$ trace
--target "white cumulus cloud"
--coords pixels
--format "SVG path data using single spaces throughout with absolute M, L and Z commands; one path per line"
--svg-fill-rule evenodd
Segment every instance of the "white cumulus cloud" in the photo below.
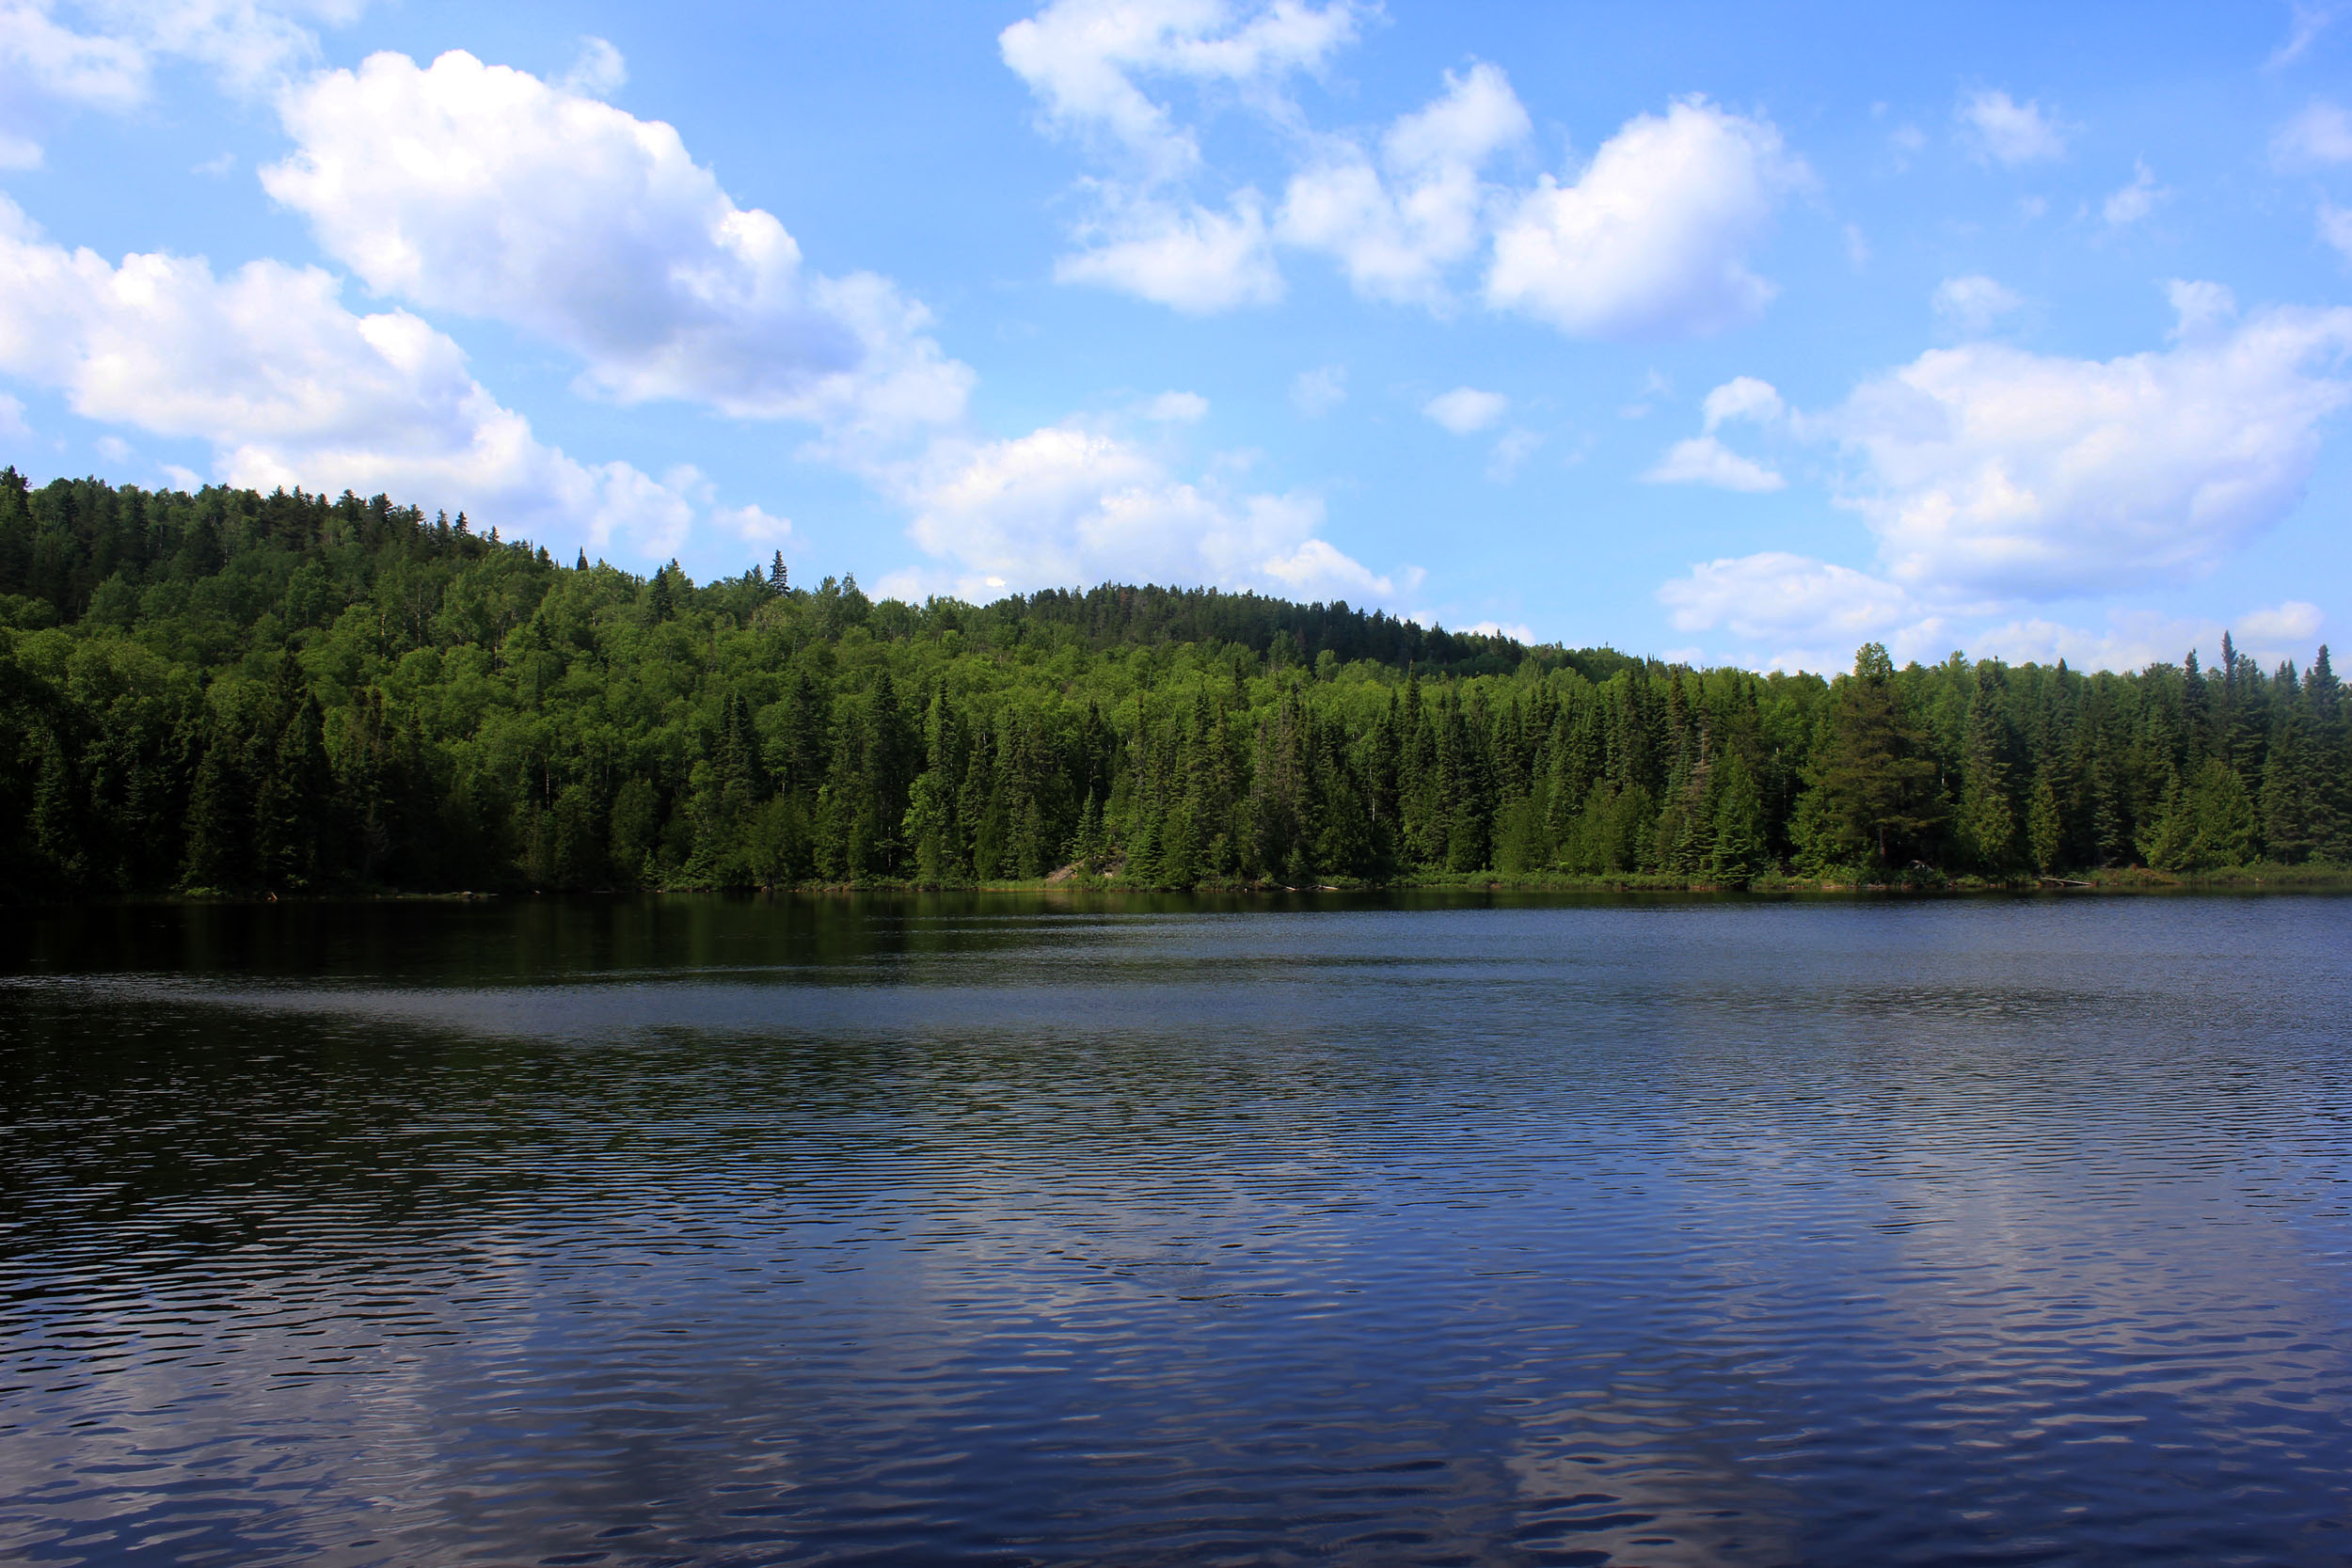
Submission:
M 161 254 L 130 254 L 119 265 L 46 242 L 18 210 L 0 198 L 0 372 L 60 390 L 74 412 L 94 420 L 212 446 L 215 477 L 231 484 L 390 493 L 471 512 L 484 522 L 548 538 L 624 539 L 655 558 L 675 550 L 693 521 L 695 481 L 658 482 L 624 463 L 583 464 L 535 439 L 524 416 L 502 406 L 470 376 L 456 344 L 405 310 L 359 316 L 340 303 L 338 280 L 323 271 L 260 260 L 218 277 L 203 260 Z
M 2309 660 L 2316 647 L 2325 618 L 2316 606 L 2300 600 L 2249 610 L 2228 623 L 2209 618 L 2183 618 L 2145 610 L 2115 612 L 2104 629 L 2080 628 L 2040 617 L 2015 619 L 1983 630 L 1970 640 L 1972 653 L 2019 662 L 2053 664 L 2061 659 L 2079 669 L 2136 670 L 2156 662 L 2177 663 L 2191 649 L 2217 659 L 2221 638 L 2228 632 L 2238 650 L 2269 666 L 2292 657 L 2299 664 Z
M 1453 626 L 1451 630 L 1459 633 L 1506 638 L 1527 646 L 1537 645 L 1538 638 L 1532 626 L 1525 623 L 1505 623 L 1493 619 L 1485 619 Z M 1424 626 L 1436 626 L 1440 624 L 1434 615 L 1416 614 L 1407 618 Z
M 1509 408 L 1509 399 L 1502 394 L 1466 387 L 1455 388 L 1428 401 L 1422 411 L 1426 417 L 1454 434 L 1466 436 L 1486 428 L 1500 420 Z
M 1279 248 L 1327 254 L 1359 297 L 1448 312 L 1457 302 L 1450 274 L 1486 259 L 1480 293 L 1488 307 L 1533 316 L 1577 337 L 1702 336 L 1753 317 L 1775 292 L 1748 263 L 1786 196 L 1812 180 L 1770 120 L 1727 112 L 1695 96 L 1624 123 L 1569 183 L 1547 174 L 1534 189 L 1488 182 L 1486 165 L 1529 138 L 1533 121 L 1500 67 L 1480 61 L 1448 73 L 1438 97 L 1375 132 L 1320 132 L 1288 93 L 1293 76 L 1320 69 L 1377 8 L 1349 0 L 1057 0 L 1000 34 L 1001 55 L 1032 90 L 1047 129 L 1079 136 L 1105 170 L 1076 184 L 1088 213 L 1073 227 L 1077 248 L 1056 262 L 1057 280 L 1106 287 L 1201 315 L 1275 301 L 1284 293 Z M 1166 89 L 1193 87 L 1203 109 L 1236 102 L 1279 136 L 1290 167 L 1279 207 L 1268 214 L 1253 186 L 1232 183 L 1222 196 L 1204 196 L 1200 141 Z
M 316 57 L 319 48 L 315 26 L 347 24 L 364 8 L 367 0 L 88 0 L 63 8 L 74 21 L 59 21 L 56 0 L 0 0 L 0 63 L 9 68 L 16 87 L 56 100 L 119 113 L 151 100 L 154 67 L 165 58 L 186 59 L 206 68 L 231 91 L 252 93 L 273 88 Z
M 1985 88 L 1963 98 L 1958 114 L 1968 137 L 1979 155 L 2009 166 L 2062 158 L 2066 149 L 2066 134 L 2052 117 L 2044 113 L 2038 102 L 2017 103 L 2005 91 Z
M 2208 282 L 2174 282 L 2169 291 L 2179 323 L 2167 348 L 2108 360 L 2065 359 L 1983 342 L 1932 352 L 1864 384 L 1829 414 L 1785 416 L 1796 436 L 1841 443 L 1853 464 L 1842 500 L 1859 511 L 1878 538 L 1878 570 L 1866 571 L 1779 551 L 1699 563 L 1658 591 L 1680 630 L 1719 630 L 1772 652 L 1766 663 L 1834 671 L 1863 638 L 1885 641 L 1898 657 L 1933 657 L 1956 644 L 1982 654 L 2122 669 L 2214 644 L 2222 625 L 2118 610 L 2104 630 L 2074 627 L 2030 610 L 2036 601 L 2101 598 L 2136 583 L 2191 580 L 2295 507 L 2315 461 L 2323 422 L 2352 402 L 2352 309 L 2267 308 L 2241 318 L 2227 290 Z M 2265 658 L 2308 657 L 2323 618 L 2311 603 L 2295 599 L 2238 617 L 2239 642 Z M 1676 451 L 1692 478 L 1705 476 L 1716 455 L 1689 441 Z M 1768 406 L 1760 391 L 1730 396 L 1735 382 L 1718 389 L 1724 407 Z
M 1773 667 L 1835 674 L 1851 667 L 1855 649 L 1866 641 L 1884 643 L 1897 660 L 1935 660 L 1957 647 L 1971 657 L 2051 665 L 2062 660 L 2080 670 L 2132 671 L 2158 662 L 2177 662 L 2192 649 L 2215 659 L 2224 632 L 2232 633 L 2236 648 L 2268 666 L 2286 659 L 2307 662 L 2319 642 L 2326 618 L 2312 603 L 2294 601 L 2255 609 L 2228 621 L 2125 610 L 2109 612 L 2102 627 L 2084 627 L 2036 615 L 1995 621 L 1940 612 L 1897 585 L 1848 568 L 1791 554 L 1771 553 L 1702 563 L 1659 589 L 1658 597 L 1679 630 L 1726 632 L 1751 650 L 1740 656 Z
M 1834 671 L 1851 664 L 1853 650 L 1867 641 L 1888 641 L 1901 651 L 1923 646 L 1943 629 L 1941 621 L 1926 614 L 1903 587 L 1856 570 L 1786 552 L 1764 552 L 1698 563 L 1656 592 L 1675 628 L 1687 631 L 1724 629 L 1745 641 L 1771 650 L 1765 661 L 1778 667 Z
M 1757 378 L 1743 375 L 1712 388 L 1702 402 L 1706 431 L 1711 434 L 1727 421 L 1740 420 L 1767 425 L 1779 420 L 1787 411 L 1783 398 L 1772 385 Z
M 148 52 L 128 38 L 81 33 L 55 19 L 54 8 L 44 0 L 11 0 L 0 5 L 0 57 L 21 91 L 30 89 L 47 97 L 91 107 L 121 111 L 144 102 L 150 89 Z
M 1725 423 L 1741 422 L 1772 427 L 1785 421 L 1789 410 L 1776 388 L 1760 379 L 1743 375 L 1712 388 L 1703 401 L 1704 434 L 1676 442 L 1641 478 L 1645 483 L 1700 484 L 1741 493 L 1768 493 L 1785 488 L 1786 481 L 1779 472 L 1724 445 L 1716 434 Z
M 1290 75 L 1315 68 L 1356 35 L 1359 11 L 1349 0 L 1315 5 L 1295 0 L 1242 5 L 1227 0 L 1054 0 L 1036 15 L 1011 24 L 999 35 L 1000 55 L 1031 89 L 1046 127 L 1079 137 L 1111 171 L 1077 184 L 1089 213 L 1073 227 L 1078 248 L 1056 261 L 1056 280 L 1108 288 L 1189 313 L 1207 314 L 1274 302 L 1284 292 L 1268 223 L 1256 191 L 1244 187 L 1213 205 L 1173 187 L 1196 172 L 1200 163 L 1198 136 L 1146 88 L 1178 85 L 1225 91 L 1286 126 L 1299 119 L 1284 89 Z
M 1678 100 L 1662 115 L 1640 115 L 1603 144 L 1575 182 L 1564 184 L 1548 176 L 1519 202 L 1496 233 L 1486 295 L 1492 306 L 1534 316 L 1573 336 L 1606 338 L 1707 334 L 1750 319 L 1761 310 L 1775 290 L 1748 265 L 1749 253 L 1764 239 L 1783 197 L 1810 179 L 1771 122 L 1725 112 L 1700 98 Z
M 792 535 L 792 525 L 788 518 L 774 515 L 755 504 L 733 508 L 714 508 L 710 514 L 710 521 L 737 534 L 747 543 L 758 546 L 780 546 Z
M 929 312 L 871 273 L 831 277 L 803 268 L 799 245 L 771 214 L 738 207 L 669 127 L 455 50 L 422 68 L 401 54 L 375 54 L 355 71 L 322 72 L 282 97 L 281 114 L 296 151 L 262 174 L 271 196 L 308 218 L 322 245 L 377 292 L 421 305 L 511 322 L 580 356 L 588 386 L 617 400 L 686 399 L 740 416 L 813 420 L 830 430 L 882 436 L 959 419 L 973 377 L 928 335 Z
M 1495 153 L 1526 138 L 1530 120 L 1501 70 L 1482 62 L 1458 77 L 1449 73 L 1445 94 L 1425 108 L 1397 120 L 1381 138 L 1376 153 L 1345 138 L 1327 138 L 1312 163 L 1291 180 L 1280 219 L 1280 237 L 1294 245 L 1327 252 L 1337 259 L 1356 292 L 1368 299 L 1441 305 L 1445 302 L 1444 271 L 1475 252 L 1483 238 L 1486 210 L 1495 195 L 1480 182 L 1480 167 Z
M 1251 587 L 1303 597 L 1391 598 L 1396 581 L 1373 572 L 1318 536 L 1324 510 L 1311 495 L 1233 494 L 1216 484 L 1181 480 L 1140 448 L 1104 433 L 1062 424 L 999 441 L 944 444 L 925 466 L 904 475 L 904 500 L 915 516 L 909 535 L 946 570 L 905 574 L 883 582 L 886 590 L 910 595 L 945 590 L 974 599 L 1016 590 L 1123 579 Z
M 1270 304 L 1282 294 L 1282 280 L 1272 253 L 1269 230 L 1254 192 L 1238 192 L 1226 214 L 1197 204 L 1130 198 L 1105 188 L 1104 214 L 1080 227 L 1083 248 L 1056 261 L 1056 280 L 1100 285 L 1193 314 L 1213 314 L 1243 306 Z
M 1766 493 L 1784 489 L 1787 481 L 1774 469 L 1730 451 L 1712 434 L 1677 441 L 1642 478 L 1645 483 L 1700 484 L 1743 493 Z
M 1243 7 L 1222 0 L 1055 0 L 1036 15 L 1010 24 L 998 36 L 1001 56 L 1032 90 L 1048 125 L 1107 144 L 1137 164 L 1141 177 L 1154 182 L 1184 174 L 1200 161 L 1197 138 L 1138 84 L 1153 80 L 1224 85 L 1275 96 L 1284 76 L 1315 68 L 1356 35 L 1359 12 L 1347 0 L 1319 6 L 1290 0 Z
M 2352 309 L 2268 309 L 2237 323 L 2227 312 L 2226 293 L 2211 285 L 2174 285 L 2181 325 L 2172 347 L 2103 361 L 2047 356 L 1989 342 L 1935 350 L 1861 387 L 1824 424 L 1860 462 L 1851 499 L 1876 531 L 1888 574 L 1908 585 L 2029 596 L 2064 596 L 2134 581 L 2178 580 L 2199 573 L 2282 516 L 2298 499 L 2317 454 L 2322 421 L 2352 400 L 2352 385 L 2330 373 L 2352 349 Z

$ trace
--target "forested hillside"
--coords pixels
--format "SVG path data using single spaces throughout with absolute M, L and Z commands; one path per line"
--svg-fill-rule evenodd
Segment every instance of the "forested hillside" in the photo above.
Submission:
M 744 886 L 798 882 L 965 884 L 1076 873 L 1155 887 L 1450 876 L 1635 878 L 1735 886 L 1783 874 L 1844 880 L 2021 876 L 2138 863 L 2168 870 L 2352 861 L 2352 736 L 2328 654 L 2266 673 L 2239 654 L 2120 675 L 1962 659 L 1896 670 L 1874 645 L 1838 680 L 1679 666 L 1424 628 L 1377 613 L 1200 590 L 1108 587 L 970 604 L 871 602 L 850 579 L 793 588 L 781 562 L 699 586 L 673 567 L 643 578 L 389 502 L 208 488 L 194 495 L 62 481 L 33 490 L 11 467 L 0 475 L 0 780 L 7 889 L 17 897 L 128 893 Z

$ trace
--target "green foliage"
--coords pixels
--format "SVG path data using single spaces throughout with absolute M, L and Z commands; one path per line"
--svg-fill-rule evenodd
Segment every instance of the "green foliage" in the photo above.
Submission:
M 1762 795 L 1740 751 L 1732 750 L 1715 774 L 1712 843 L 1704 874 L 1708 880 L 1732 887 L 1744 887 L 1768 868 L 1769 855 L 1766 817 Z
M 1858 651 L 1854 672 L 1834 687 L 1823 738 L 1812 774 L 1812 810 L 1807 817 L 1807 854 L 1817 866 L 1867 863 L 1881 868 L 1908 866 L 1935 852 L 1948 812 L 1941 773 L 1907 692 L 1882 645 L 1871 643 Z
M 966 603 L 872 601 L 849 576 L 795 589 L 781 560 L 699 586 L 673 562 L 643 579 L 581 556 L 573 563 L 390 500 L 206 489 L 192 495 L 64 481 L 37 489 L 0 471 L 0 807 L 20 829 L 0 843 L 0 877 L 21 897 L 140 892 L 775 885 L 812 881 L 953 885 L 1076 873 L 1138 886 L 1305 884 L 1420 876 L 1643 878 L 1739 886 L 1777 874 L 1919 876 L 1921 865 L 1997 878 L 2132 862 L 2175 871 L 2352 861 L 2352 738 L 2328 656 L 2266 676 L 2241 654 L 2123 675 L 1959 661 L 1898 671 L 1875 644 L 1835 684 L 1451 634 L 1357 610 L 1197 590 L 1118 587 Z

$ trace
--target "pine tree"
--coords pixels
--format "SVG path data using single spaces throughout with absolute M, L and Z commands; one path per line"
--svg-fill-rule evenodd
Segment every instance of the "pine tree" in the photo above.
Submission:
M 903 830 L 905 840 L 914 846 L 914 870 L 917 880 L 925 887 L 937 888 L 947 880 L 953 863 L 947 848 L 948 826 L 953 808 L 952 796 L 937 771 L 928 768 L 918 775 L 911 788 Z
M 2313 768 L 2319 778 L 2313 824 L 2313 857 L 2336 864 L 2352 863 L 2352 733 L 2347 732 L 2341 686 L 2332 669 L 2329 647 L 2321 645 L 2303 683 L 2303 704 Z
M 1162 865 L 1160 854 L 1159 816 L 1148 800 L 1137 800 L 1126 832 L 1125 854 L 1120 879 L 1131 886 L 1151 887 L 1162 885 Z
M 2209 756 L 2188 794 L 2197 833 L 2190 848 L 2189 864 L 2194 867 L 2224 867 L 2247 864 L 2256 857 L 2259 841 L 2259 823 L 2254 801 L 2242 778 L 2220 756 Z
M 1000 747 L 995 734 L 983 726 L 973 736 L 964 781 L 959 792 L 958 814 L 970 834 L 970 874 L 977 880 L 989 882 L 1003 874 L 1005 848 L 1009 837 L 1002 768 L 998 765 Z
M 1484 722 L 1474 729 L 1458 695 L 1449 687 L 1439 736 L 1439 754 L 1447 778 L 1446 866 L 1452 871 L 1464 873 L 1484 870 L 1488 863 L 1493 786 L 1491 767 L 1486 752 Z
M 205 744 L 196 770 L 187 815 L 187 840 L 180 884 L 186 891 L 233 891 L 248 884 L 246 868 L 251 833 L 249 808 L 251 794 L 242 766 L 243 742 L 222 723 L 215 723 Z
M 2195 774 L 2214 747 L 2211 726 L 2211 684 L 2200 668 L 2197 653 L 2192 648 L 2184 658 L 2181 692 L 2182 732 L 2180 738 L 2183 752 L 2175 761 L 2185 774 Z
M 2322 775 L 2302 712 L 2290 708 L 2280 722 L 2278 737 L 2268 750 L 2260 799 L 2263 840 L 2266 858 L 2285 863 L 2298 863 L 2322 851 L 2332 834 Z
M 1808 851 L 1823 868 L 1851 857 L 1866 856 L 1883 867 L 1903 864 L 1924 848 L 1926 839 L 1947 816 L 1935 764 L 1927 752 L 1925 736 L 1910 718 L 1883 646 L 1872 642 L 1858 652 L 1854 673 L 1838 683 L 1823 755 L 1813 781 L 1815 839 Z
M 1712 841 L 1703 873 L 1708 880 L 1729 887 L 1744 887 L 1768 867 L 1769 860 L 1764 802 L 1753 773 L 1739 750 L 1729 750 L 1716 771 Z
M 2027 816 L 2026 833 L 2030 855 L 2036 869 L 2045 876 L 2058 869 L 2063 836 L 2059 804 L 2051 770 L 2044 768 L 2038 773 Z
M 31 818 L 33 847 L 54 887 L 61 891 L 81 892 L 88 875 L 79 815 L 79 799 L 73 770 L 54 725 L 42 733 Z
M 2123 797 L 2118 782 L 2117 767 L 2104 755 L 2094 757 L 2086 784 L 2091 804 L 2090 824 L 2096 865 L 2103 867 L 2114 865 L 2129 852 L 2131 841 Z
M 1105 853 L 1101 808 L 1094 791 L 1089 790 L 1082 807 L 1079 827 L 1074 846 L 1074 856 L 1081 870 L 1089 875 L 1100 874 Z
M 2004 739 L 1998 709 L 1998 695 L 1988 670 L 1980 666 L 1975 673 L 1968 708 L 1962 768 L 1962 791 L 1956 824 L 1962 847 L 1974 868 L 1989 876 L 2003 876 L 2014 863 L 2016 856 L 2016 824 L 2009 795 L 2009 769 L 2003 758 Z

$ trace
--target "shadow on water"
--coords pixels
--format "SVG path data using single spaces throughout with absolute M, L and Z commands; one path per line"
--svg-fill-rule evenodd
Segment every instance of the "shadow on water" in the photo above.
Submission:
M 90 973 L 131 970 L 182 973 L 522 980 L 585 971 L 796 965 L 820 968 L 866 959 L 957 951 L 1018 938 L 1036 925 L 1145 920 L 1175 916 L 1579 908 L 1663 908 L 1734 901 L 1738 895 L 1642 893 L 1546 894 L 1501 890 L 1197 894 L 1046 890 L 995 892 L 757 893 L 451 899 L 93 903 L 37 911 L 0 911 L 0 972 Z

